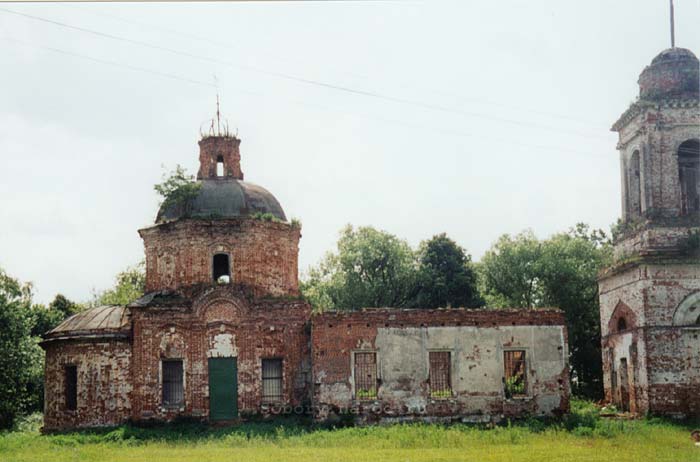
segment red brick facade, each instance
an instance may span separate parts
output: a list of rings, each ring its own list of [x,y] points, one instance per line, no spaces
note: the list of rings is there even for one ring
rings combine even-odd
[[[139,231],[144,241],[146,257],[146,291],[171,290],[199,284],[210,285],[213,280],[213,257],[216,253],[229,255],[232,282],[249,287],[258,296],[298,296],[298,244],[300,237],[300,228],[290,224],[246,218],[213,220],[185,219],[160,224]]]
[[[531,414],[559,414],[567,411],[569,394],[566,331],[560,311],[385,310],[311,316],[311,306],[299,297],[297,264],[300,227],[287,221],[278,201],[264,189],[242,180],[238,139],[216,135],[200,141],[199,193],[188,203],[161,208],[154,226],[140,230],[146,253],[146,294],[126,307],[100,306],[73,316],[45,335],[46,362],[45,427],[47,431],[118,424],[128,421],[168,421],[183,417],[211,421],[236,420],[251,415],[283,412],[312,412],[318,419],[331,418],[343,409],[355,409],[352,355],[359,349],[371,349],[380,360],[382,384],[378,389],[378,403],[387,407],[380,414],[363,420],[414,418],[497,420],[504,416]],[[452,379],[443,376],[444,388],[451,384],[455,395],[426,400],[425,364],[421,359],[408,369],[400,352],[413,350],[419,345],[415,358],[421,358],[437,347],[445,368],[454,367]],[[521,365],[522,396],[512,399],[504,397],[504,352],[513,350],[526,359]],[[226,413],[210,403],[224,399]],[[217,161],[224,164],[224,175],[215,171]]]

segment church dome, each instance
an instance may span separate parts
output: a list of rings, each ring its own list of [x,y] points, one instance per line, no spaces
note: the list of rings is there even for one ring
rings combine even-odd
[[[156,219],[156,223],[163,223],[187,217],[194,218],[219,219],[244,217],[257,213],[270,214],[279,220],[286,221],[286,217],[282,208],[276,198],[263,187],[247,182],[230,178],[210,178],[199,180],[201,187],[196,196],[184,203],[167,206],[161,206]]]
[[[695,55],[690,50],[682,48],[671,48],[660,52],[642,72],[639,78],[640,95],[641,99],[653,100],[665,98],[674,98],[693,97],[697,98],[700,94],[700,63]]]

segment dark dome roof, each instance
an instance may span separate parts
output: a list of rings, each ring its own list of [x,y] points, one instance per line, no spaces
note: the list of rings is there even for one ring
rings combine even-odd
[[[284,211],[275,197],[268,191],[260,186],[240,180],[230,178],[220,179],[205,179],[198,181],[202,185],[196,197],[183,204],[178,204],[160,208],[155,223],[162,223],[185,217],[214,219],[219,218],[233,218],[250,215],[256,213],[269,213],[278,219],[286,221]]]
[[[682,48],[670,48],[661,52],[653,59],[651,64],[644,69],[639,78],[640,98],[645,99],[651,99],[693,97],[697,98],[700,94],[700,63],[695,55],[690,50]]]

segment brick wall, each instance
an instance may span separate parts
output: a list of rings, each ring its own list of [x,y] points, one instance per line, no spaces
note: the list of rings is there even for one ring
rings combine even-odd
[[[181,219],[175,222],[157,225],[139,231],[144,241],[146,257],[146,292],[173,289],[198,284],[213,284],[212,260],[215,253],[229,254],[232,268],[232,279],[234,283],[248,286],[257,295],[293,296],[298,295],[298,247],[300,232],[298,227],[287,224],[247,218],[209,221]]]
[[[120,424],[127,420],[131,412],[131,349],[128,339],[119,340],[99,339],[86,339],[82,340],[65,340],[45,343],[46,354],[45,361],[45,387],[44,430],[58,430],[68,428],[110,426]],[[65,381],[65,368],[69,364],[77,367],[78,382],[77,393],[77,409],[73,411],[66,408]]]
[[[313,405],[317,420],[332,419],[345,412],[364,422],[413,420],[446,421],[458,419],[477,421],[497,420],[503,417],[528,414],[547,415],[567,412],[569,395],[567,343],[563,314],[557,310],[409,310],[380,309],[345,313],[326,313],[312,316]],[[503,351],[508,349],[524,349],[527,356],[528,396],[521,399],[505,399],[503,388]],[[380,382],[376,399],[364,399],[355,397],[353,370],[353,353],[358,351],[376,352]],[[451,382],[452,396],[436,399],[430,397],[428,378],[428,354],[429,350],[450,351],[452,376]]]
[[[283,372],[284,404],[295,406],[304,403],[308,394],[308,380],[310,375],[308,334],[307,325],[311,309],[309,305],[299,300],[249,299],[232,287],[211,288],[196,299],[192,307],[151,307],[133,310],[134,341],[133,348],[134,393],[132,415],[135,420],[148,419],[169,420],[179,416],[189,416],[205,419],[209,416],[209,399],[207,359],[211,357],[232,356],[237,358],[238,374],[238,409],[241,416],[262,412],[261,401],[261,361],[265,358],[283,358]],[[161,359],[182,359],[185,378],[184,405],[176,410],[162,407]]]

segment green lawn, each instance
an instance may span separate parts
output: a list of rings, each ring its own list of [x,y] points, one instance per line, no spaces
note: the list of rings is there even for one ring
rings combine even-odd
[[[404,425],[331,429],[314,429],[300,424],[275,422],[251,423],[229,428],[209,428],[201,425],[185,424],[146,429],[125,426],[109,430],[91,432],[87,431],[45,436],[38,433],[37,426],[27,425],[17,431],[0,434],[0,461],[166,461],[170,462],[229,461],[374,461],[603,461],[610,462],[639,461],[700,462],[700,448],[694,446],[688,435],[693,425],[654,419],[631,421],[607,421],[588,411],[578,410],[563,422],[545,424],[534,420],[509,426],[483,429],[460,425]]]

